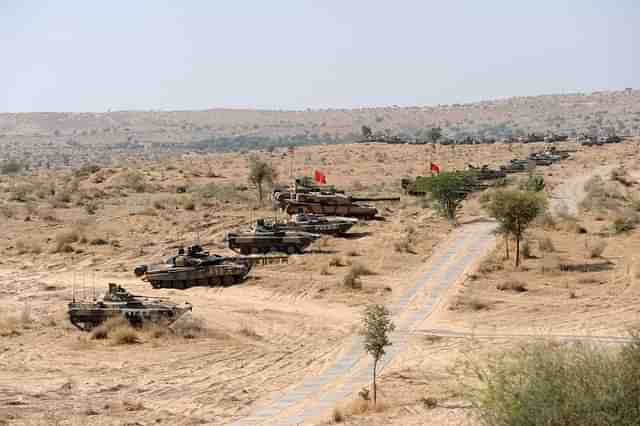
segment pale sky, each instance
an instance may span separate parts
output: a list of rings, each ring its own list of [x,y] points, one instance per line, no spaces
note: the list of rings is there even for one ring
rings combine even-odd
[[[636,0],[500,0],[395,1],[357,0],[193,0],[96,0],[0,0],[0,94],[0,112],[53,111],[98,111],[130,109],[204,109],[216,107],[290,109],[455,103],[512,96],[575,92],[640,87],[640,2]]]

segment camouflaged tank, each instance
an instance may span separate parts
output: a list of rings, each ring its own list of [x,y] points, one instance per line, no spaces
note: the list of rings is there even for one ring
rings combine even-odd
[[[251,270],[252,264],[241,259],[212,255],[205,251],[198,244],[188,248],[186,253],[181,248],[177,255],[169,258],[164,263],[151,265],[140,265],[134,269],[135,275],[141,277],[151,284],[153,288],[169,288],[184,289],[196,286],[226,286],[241,282]]]
[[[286,201],[285,212],[291,215],[296,214],[310,214],[349,217],[368,219],[373,219],[377,215],[378,211],[375,207],[365,204],[360,204],[361,201],[399,201],[399,197],[385,198],[359,198],[341,194],[309,193],[296,193],[293,198]]]
[[[257,228],[244,232],[236,232],[227,234],[226,238],[230,249],[243,255],[276,252],[291,254],[301,253],[312,243],[320,237],[320,235],[311,233],[291,231],[272,230],[256,227]]]
[[[131,294],[121,286],[110,283],[108,291],[101,299],[89,301],[78,301],[74,300],[68,304],[69,319],[72,324],[82,330],[87,331],[113,317],[122,316],[128,320],[131,325],[140,326],[146,322],[170,324],[180,318],[183,314],[192,310],[192,306],[186,302],[179,305],[163,299]]]
[[[480,181],[487,180],[492,180],[501,179],[506,177],[506,172],[502,170],[498,170],[490,169],[488,165],[483,165],[480,167],[476,167],[470,164],[468,166],[469,170],[474,174],[475,179]]]
[[[344,194],[344,191],[339,189],[332,185],[320,184],[316,183],[312,177],[306,176],[296,178],[292,186],[282,186],[284,185],[275,186],[272,192],[272,202],[275,209],[282,209],[286,208],[287,201],[295,197],[295,194],[300,193],[311,193],[334,194]]]
[[[290,220],[283,222],[271,221],[260,218],[257,222],[256,227],[264,230],[273,231],[298,231],[318,234],[337,235],[341,235],[345,233],[354,225],[358,222],[355,218],[323,216],[311,214],[293,214]]]

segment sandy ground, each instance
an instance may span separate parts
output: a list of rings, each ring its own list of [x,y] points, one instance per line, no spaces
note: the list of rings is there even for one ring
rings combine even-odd
[[[359,324],[362,307],[371,301],[396,306],[430,269],[439,249],[445,249],[451,238],[449,225],[414,199],[404,196],[399,204],[377,205],[386,219],[356,226],[356,238],[328,240],[313,246],[309,254],[293,257],[289,264],[256,268],[246,282],[236,287],[154,291],[131,275],[133,266],[170,254],[180,244],[196,237],[215,252],[225,253],[223,234],[231,228],[250,223],[257,215],[274,214],[265,209],[252,210],[243,200],[212,200],[210,207],[197,198],[195,211],[184,209],[170,187],[185,182],[189,185],[246,183],[245,158],[236,154],[210,158],[205,162],[188,159],[170,165],[138,164],[138,169],[161,190],[140,193],[116,187],[117,170],[102,184],[89,179],[80,182],[80,190],[100,189],[106,193],[97,214],[88,216],[83,207],[53,208],[34,197],[36,213],[29,213],[26,203],[10,202],[6,191],[4,204],[16,209],[14,217],[2,219],[4,257],[0,266],[0,313],[8,332],[0,335],[0,420],[10,424],[226,424],[250,416],[309,377],[319,377],[339,360]],[[469,333],[619,335],[637,320],[637,291],[633,275],[638,240],[636,233],[608,236],[604,256],[615,264],[604,271],[541,274],[542,257],[525,260],[526,270],[513,270],[503,261],[503,269],[485,273],[468,273],[464,281],[453,280],[430,316],[406,330],[401,349],[384,369],[380,379],[382,410],[347,416],[347,424],[473,424],[451,369],[464,359],[473,359],[514,344],[508,337],[489,340],[434,336],[424,333],[435,329]],[[73,286],[92,294],[94,276],[97,288],[104,288],[107,282],[119,282],[135,293],[156,295],[194,303],[194,315],[204,319],[209,334],[193,339],[140,333],[140,344],[122,346],[90,339],[67,323],[65,315]],[[373,145],[364,150],[358,146],[308,147],[295,155],[312,159],[297,170],[325,167],[333,183],[377,195],[395,193],[400,177],[422,171],[425,148]],[[635,145],[628,144],[579,150],[574,158],[544,170],[549,193],[564,182],[556,195],[580,199],[585,177],[596,167],[616,167],[624,162],[630,172],[638,169]],[[526,144],[506,147],[497,145],[438,151],[434,155],[445,170],[471,162],[495,164],[535,148]],[[583,236],[560,228],[554,231],[532,229],[531,240],[551,234],[557,247],[553,257],[582,258]],[[88,238],[102,237],[118,244],[96,245],[74,241],[74,253],[53,253],[57,235],[81,225]],[[346,263],[361,262],[376,273],[363,278],[363,291],[347,290],[340,284],[349,267],[327,266],[336,255]],[[522,294],[496,290],[495,285],[511,277],[526,281],[530,290]],[[474,198],[464,208],[461,221],[471,227],[483,214]],[[580,221],[595,237],[608,220],[597,220],[599,214],[581,214]],[[312,396],[301,405],[270,420],[276,425],[315,404]],[[477,310],[465,305],[451,310],[461,296],[483,299],[488,307]],[[155,209],[155,215],[141,213],[165,197],[176,197],[176,208]],[[40,253],[19,250],[19,240],[41,245]],[[408,239],[414,253],[397,250],[394,242]],[[354,412],[351,395],[335,405]],[[223,178],[206,178],[207,163]],[[413,300],[408,312],[421,307],[423,294]],[[4,189],[18,184],[3,177],[0,184]],[[56,214],[57,221],[45,221],[44,211]],[[288,176],[287,164],[279,165],[281,176]],[[440,402],[434,407],[424,401],[431,396]],[[326,422],[330,416],[324,412],[315,422]],[[477,261],[492,253],[478,253]],[[280,158],[283,153],[264,154]],[[465,257],[464,248],[455,255]]]

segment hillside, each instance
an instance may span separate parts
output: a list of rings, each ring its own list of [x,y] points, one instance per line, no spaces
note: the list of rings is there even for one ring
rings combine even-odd
[[[551,131],[572,135],[604,128],[611,128],[621,135],[636,135],[640,130],[640,90],[623,91],[520,97],[466,104],[428,106],[286,111],[210,109],[203,111],[124,111],[101,113],[36,113],[0,114],[0,161],[11,158],[35,167],[77,166],[87,163],[111,164],[129,156],[148,159],[191,152],[213,152],[264,148],[270,145],[277,146],[351,142],[359,137],[363,124],[376,131],[408,137],[423,137],[426,130],[434,126],[441,126],[446,136],[456,138],[474,135],[500,138],[512,135]]]

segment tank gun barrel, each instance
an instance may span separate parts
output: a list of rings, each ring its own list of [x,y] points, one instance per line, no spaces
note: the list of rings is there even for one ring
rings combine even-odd
[[[377,197],[379,198],[373,197],[351,197],[352,202],[380,202],[385,201],[394,202],[398,202],[400,201],[400,197]]]

